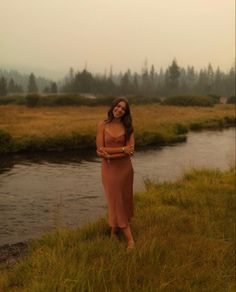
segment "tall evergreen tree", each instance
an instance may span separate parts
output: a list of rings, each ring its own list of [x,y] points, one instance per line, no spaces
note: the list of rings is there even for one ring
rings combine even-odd
[[[151,83],[152,82],[153,83],[154,82],[155,74],[155,69],[154,65],[152,65],[149,73]]]
[[[130,77],[131,79],[131,75],[130,70],[127,70],[127,71],[123,76],[121,79],[120,83],[121,93],[124,94],[132,93],[132,83]]]
[[[15,83],[13,79],[14,78],[11,78],[8,84],[8,90],[7,88],[8,93],[22,93],[23,91],[23,89],[21,85]]]
[[[223,89],[222,82],[224,78],[224,74],[221,72],[219,67],[218,66],[215,73],[214,84],[213,83],[214,92],[215,92],[221,95],[223,94]]]
[[[138,75],[135,71],[135,73],[133,77],[133,83],[134,93],[137,94],[139,89],[138,80]]]
[[[28,80],[28,92],[30,93],[34,93],[38,92],[38,88],[36,82],[35,77],[33,73],[31,73]]]
[[[74,78],[74,69],[71,67],[69,70],[69,79],[71,82]]]
[[[214,71],[212,66],[210,62],[208,65],[207,73],[208,79],[208,89],[207,87],[208,93],[212,92],[214,84]]]
[[[0,96],[6,96],[7,94],[7,81],[5,77],[4,79],[3,75],[0,79]]]
[[[15,88],[16,86],[14,80],[11,78],[8,84],[8,92],[11,93],[15,93]]]
[[[190,67],[189,65],[187,68],[186,79],[187,79],[186,81],[187,85],[190,90],[193,89],[194,86],[196,82],[196,75],[195,70],[193,66]]]
[[[173,90],[178,88],[179,85],[180,69],[177,63],[176,59],[175,58],[172,62],[171,66],[168,67],[166,74],[166,82],[168,87]]]
[[[51,82],[50,87],[50,92],[53,93],[57,93],[58,91],[56,82]]]

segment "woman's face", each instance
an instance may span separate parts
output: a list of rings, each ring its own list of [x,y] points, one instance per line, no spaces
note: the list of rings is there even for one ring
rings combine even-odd
[[[114,108],[113,110],[113,114],[114,118],[120,118],[125,114],[126,108],[126,103],[124,101],[120,101]]]

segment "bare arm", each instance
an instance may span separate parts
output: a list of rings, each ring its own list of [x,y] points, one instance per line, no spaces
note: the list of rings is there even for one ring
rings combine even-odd
[[[97,155],[100,157],[102,157],[108,159],[113,159],[127,157],[130,155],[126,153],[107,154],[109,153],[104,154],[106,153],[99,151],[97,151]]]
[[[106,148],[113,149],[110,147],[104,147],[104,126],[105,128],[104,122],[99,122],[98,126],[97,126],[96,143],[96,148],[97,148],[96,152],[99,157],[108,159],[112,158],[110,157],[111,155],[104,149]],[[113,153],[117,153],[117,149],[116,151],[113,151]],[[121,150],[121,147],[114,147],[116,148],[120,148]]]
[[[135,142],[134,138],[134,134],[132,133],[129,140],[127,141],[126,146],[122,147],[101,147],[98,151],[101,155],[104,151],[105,155],[108,155],[110,159],[120,158],[130,156],[132,156],[134,152],[134,146]],[[115,151],[111,151],[114,149],[115,149]],[[121,152],[116,152],[116,151],[120,151]]]
[[[104,156],[106,156],[109,154],[105,152],[107,151],[102,151],[102,149],[104,146],[104,133],[103,135],[104,129],[104,122],[99,122],[98,126],[97,127],[96,141],[96,145],[97,151],[96,151],[98,156],[101,157],[108,158]]]
[[[124,152],[123,149],[124,148],[125,148],[125,146],[123,147],[102,147],[98,149],[106,151],[108,154],[120,154]]]
[[[135,149],[135,144],[134,133],[133,131],[129,139],[126,144],[128,148],[129,146],[130,148],[132,153],[130,154],[133,154]]]
[[[121,158],[133,155],[134,149],[134,137],[133,132],[131,135],[129,140],[126,145],[127,146],[121,147],[104,147],[104,122],[100,122],[98,125],[97,129],[96,142],[97,150],[97,154],[100,158],[101,157],[108,159],[112,159]]]
[[[99,149],[100,151],[104,151],[109,154],[113,155],[114,154],[120,154],[125,153],[131,155],[133,155],[134,151],[134,142],[135,144],[134,138],[134,134],[132,133],[129,140],[126,144],[126,146],[122,147],[100,147]]]

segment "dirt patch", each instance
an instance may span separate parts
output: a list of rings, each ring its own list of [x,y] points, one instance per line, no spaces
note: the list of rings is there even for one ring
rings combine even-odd
[[[3,268],[9,268],[16,264],[21,258],[25,256],[28,250],[29,246],[29,242],[18,242],[20,243],[10,244],[6,244],[2,246],[0,246],[0,267]]]

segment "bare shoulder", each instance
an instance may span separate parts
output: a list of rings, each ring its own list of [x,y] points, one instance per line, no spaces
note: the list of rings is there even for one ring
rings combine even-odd
[[[105,122],[104,121],[100,121],[98,124],[98,128],[99,128],[103,129],[105,126]]]

